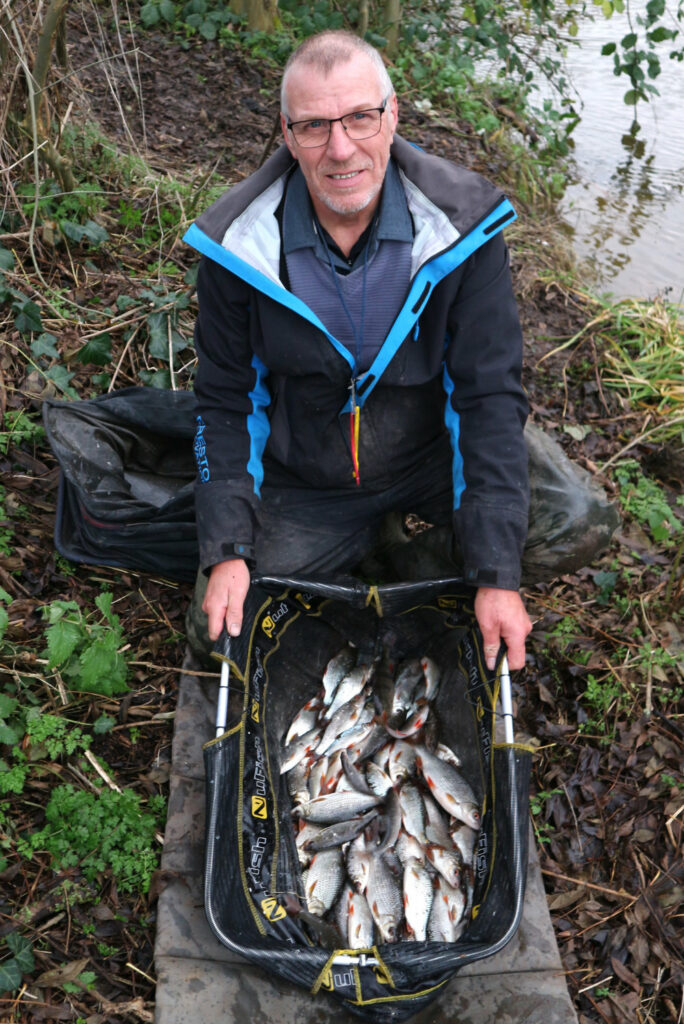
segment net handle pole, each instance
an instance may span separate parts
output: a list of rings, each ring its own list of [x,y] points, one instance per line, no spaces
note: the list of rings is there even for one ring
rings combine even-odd
[[[511,683],[507,657],[505,654],[502,659],[500,673],[500,695],[504,725],[504,737],[507,744],[514,744],[514,724]]]
[[[226,730],[230,681],[230,638],[224,625],[222,632],[211,655],[221,661],[221,668],[216,717],[216,738],[222,736]]]

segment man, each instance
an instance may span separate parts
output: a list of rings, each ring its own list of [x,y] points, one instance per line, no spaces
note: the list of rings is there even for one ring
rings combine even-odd
[[[522,341],[501,229],[515,217],[511,206],[496,188],[475,174],[419,150],[397,136],[397,99],[379,53],[347,32],[326,32],[307,40],[290,58],[282,79],[281,124],[285,143],[258,172],[229,191],[192,226],[185,239],[204,254],[198,281],[199,314],[195,336],[199,362],[195,388],[198,404],[196,508],[202,567],[209,576],[203,603],[212,641],[225,623],[230,635],[238,635],[253,564],[262,572],[323,575],[353,568],[373,547],[386,514],[414,512],[430,524],[453,527],[455,551],[466,581],[476,587],[475,608],[490,668],[503,640],[512,669],[523,667],[530,622],[518,591],[528,508],[527,454],[522,432],[528,408],[520,382]],[[445,551],[445,574],[455,570]]]

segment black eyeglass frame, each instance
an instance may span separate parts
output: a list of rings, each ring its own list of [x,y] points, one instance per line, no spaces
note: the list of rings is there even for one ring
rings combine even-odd
[[[365,139],[372,138],[380,132],[382,121],[382,115],[385,110],[390,97],[388,96],[384,100],[381,106],[352,111],[338,118],[309,118],[294,122],[286,121],[286,126],[288,130],[292,131],[295,141],[303,148],[318,148],[328,144],[332,130],[332,124],[339,121],[347,134],[349,129],[344,125],[344,120],[357,114],[362,114],[376,112],[380,114],[377,130],[370,135],[364,136],[355,140],[351,135],[352,141],[362,141]],[[305,145],[300,142],[294,130],[298,126],[312,121],[316,121],[327,122],[328,130],[328,134],[325,141],[314,145]]]

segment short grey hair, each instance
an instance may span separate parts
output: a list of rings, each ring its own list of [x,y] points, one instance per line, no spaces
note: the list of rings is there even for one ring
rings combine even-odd
[[[346,30],[327,30],[308,38],[297,47],[290,56],[284,69],[281,84],[281,110],[285,118],[289,116],[286,99],[287,82],[289,74],[293,67],[305,66],[327,77],[338,65],[346,63],[359,53],[367,57],[376,69],[383,98],[391,96],[395,91],[380,53],[370,44],[355,34]]]

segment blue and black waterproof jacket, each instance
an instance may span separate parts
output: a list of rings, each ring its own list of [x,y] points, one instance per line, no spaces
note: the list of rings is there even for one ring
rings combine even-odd
[[[527,457],[522,433],[528,406],[520,381],[523,342],[501,229],[516,216],[508,200],[489,181],[446,160],[424,153],[396,135],[390,154],[400,172],[415,230],[410,287],[400,312],[371,367],[359,376],[351,353],[279,279],[281,237],[275,215],[293,159],[284,145],[255,173],[225,193],[189,228],[184,240],[204,255],[198,279],[199,314],[195,334],[199,363],[195,386],[198,408],[195,448],[197,463],[196,509],[202,568],[253,548],[263,474],[282,470],[311,488],[364,488],[377,493],[420,464],[446,430],[453,447],[454,526],[465,561],[466,578],[474,584],[517,589],[528,508]],[[359,409],[357,484],[350,438],[350,382],[355,377]]]

